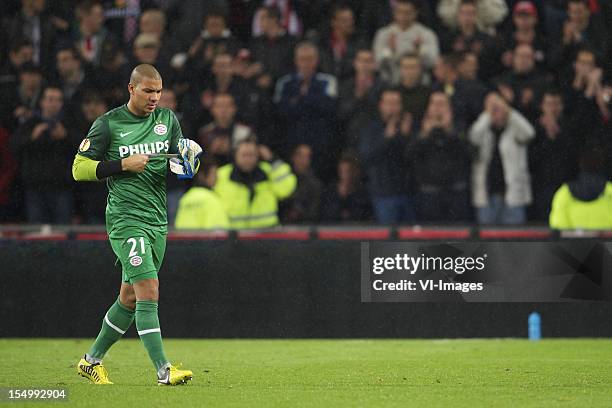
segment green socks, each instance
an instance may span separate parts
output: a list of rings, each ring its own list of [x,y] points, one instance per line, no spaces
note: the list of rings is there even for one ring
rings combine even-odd
[[[158,305],[157,301],[137,301],[135,311],[131,310],[120,303],[118,298],[105,315],[100,333],[86,355],[87,361],[91,363],[99,363],[106,353],[114,343],[118,341],[129,328],[135,319],[138,333],[147,352],[157,371],[168,362],[164,352],[158,315]]]
[[[101,360],[112,345],[119,340],[122,336],[129,328],[134,320],[135,312],[121,304],[118,298],[107,312],[103,320],[101,331],[93,344],[87,354],[88,360]]]
[[[157,371],[168,362],[164,352],[159,321],[158,314],[158,305],[157,301],[136,301],[135,317],[137,330],[143,344],[147,351],[152,362]]]

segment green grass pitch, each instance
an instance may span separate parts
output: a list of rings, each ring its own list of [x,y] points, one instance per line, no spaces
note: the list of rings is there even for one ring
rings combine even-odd
[[[545,340],[538,342],[512,339],[502,340],[165,340],[166,352],[173,362],[183,362],[185,367],[194,370],[194,380],[188,385],[177,387],[157,387],[154,372],[144,350],[137,339],[123,339],[111,349],[105,360],[113,386],[94,386],[76,375],[74,365],[92,340],[16,339],[0,339],[0,387],[66,387],[69,391],[69,403],[10,403],[14,407],[68,406],[91,407],[300,407],[304,406],[323,407],[438,407],[612,407],[612,339]]]

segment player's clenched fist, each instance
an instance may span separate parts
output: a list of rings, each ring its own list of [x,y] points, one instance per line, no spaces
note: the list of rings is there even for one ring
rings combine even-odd
[[[135,173],[142,173],[144,170],[149,160],[149,156],[142,154],[135,154],[121,160],[122,170]]]

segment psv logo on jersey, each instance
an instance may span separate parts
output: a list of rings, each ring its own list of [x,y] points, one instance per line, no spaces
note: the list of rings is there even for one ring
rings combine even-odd
[[[154,126],[154,133],[158,135],[164,135],[167,133],[168,129],[166,125],[164,124],[158,124]]]
[[[134,256],[130,258],[130,264],[135,267],[137,267],[141,265],[143,261],[141,257],[139,256]]]

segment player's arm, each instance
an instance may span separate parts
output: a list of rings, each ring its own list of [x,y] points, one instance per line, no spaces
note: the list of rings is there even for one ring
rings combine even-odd
[[[77,181],[94,181],[103,179],[107,177],[119,174],[124,171],[137,172],[142,172],[149,159],[147,155],[133,155],[123,159],[115,160],[103,160],[110,145],[110,133],[108,125],[108,119],[104,116],[96,119],[89,131],[87,136],[81,143],[72,165],[72,170],[73,178]]]
[[[293,173],[290,166],[286,163],[278,159],[271,163],[270,178],[273,192],[279,200],[285,199],[292,195],[297,186],[297,178]]]
[[[142,154],[133,155],[123,159],[106,161],[99,161],[88,158],[76,153],[72,168],[72,172],[73,176],[76,181],[94,181],[101,180],[107,177],[119,174],[126,171],[129,172],[139,173],[143,172],[146,165],[150,157]]]

